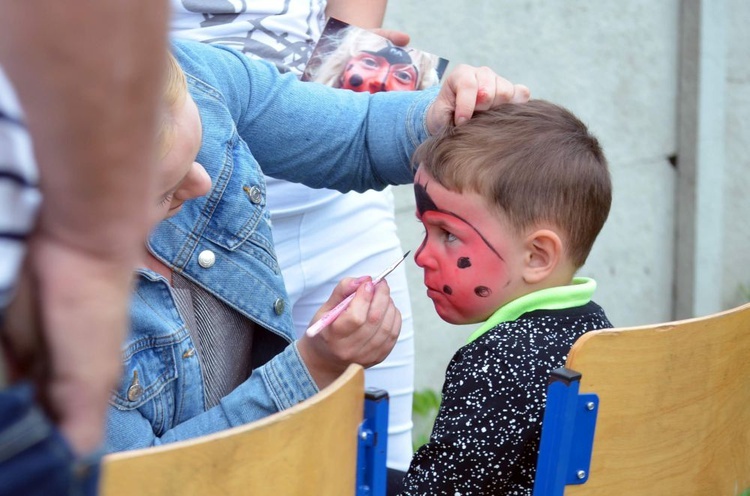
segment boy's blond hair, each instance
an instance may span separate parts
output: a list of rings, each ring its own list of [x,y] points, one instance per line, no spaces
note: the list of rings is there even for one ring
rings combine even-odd
[[[161,123],[159,127],[158,141],[161,158],[167,154],[173,143],[175,133],[174,112],[184,103],[188,93],[187,84],[187,80],[184,72],[174,56],[170,52],[167,55],[167,65],[162,96],[163,109]]]
[[[492,110],[478,113],[463,125],[446,129],[441,135],[430,138],[416,150],[413,161],[447,189],[458,192],[468,191],[478,193],[506,217],[518,233],[545,224],[553,226],[562,239],[568,259],[577,268],[583,265],[609,213],[612,195],[611,181],[606,159],[597,140],[580,120],[564,108],[543,100],[533,100],[523,104],[506,104]]]

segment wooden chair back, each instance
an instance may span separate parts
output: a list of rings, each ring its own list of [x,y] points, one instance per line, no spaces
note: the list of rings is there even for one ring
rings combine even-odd
[[[284,496],[317,494],[342,496],[355,494],[357,466],[357,431],[363,419],[364,395],[364,377],[362,367],[352,364],[340,378],[316,395],[293,407],[253,423],[191,440],[145,449],[111,454],[104,457],[101,470],[100,491],[101,496],[200,495],[223,495]]]
[[[710,316],[650,326],[596,331],[585,334],[574,344],[565,367],[581,373],[580,393],[597,393],[599,401],[590,471],[584,484],[566,486],[565,495],[575,496],[596,495],[663,495],[696,496],[740,495],[750,487],[750,303],[737,308]]]

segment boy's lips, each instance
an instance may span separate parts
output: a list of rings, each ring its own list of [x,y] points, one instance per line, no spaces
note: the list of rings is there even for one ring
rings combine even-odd
[[[426,288],[426,292],[427,296],[433,299],[440,297],[444,298],[448,296],[443,292],[444,285],[441,281],[440,274],[432,270],[426,270],[425,268],[423,275],[423,283]],[[435,279],[437,275],[437,281]]]
[[[431,298],[435,296],[444,296],[444,294],[442,290],[437,289],[432,286],[428,284],[425,284],[427,292],[427,296]]]

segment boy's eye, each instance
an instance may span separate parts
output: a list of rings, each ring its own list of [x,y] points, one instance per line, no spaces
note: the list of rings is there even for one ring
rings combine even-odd
[[[443,231],[444,233],[445,241],[449,243],[457,241],[458,239],[454,234],[448,231]]]

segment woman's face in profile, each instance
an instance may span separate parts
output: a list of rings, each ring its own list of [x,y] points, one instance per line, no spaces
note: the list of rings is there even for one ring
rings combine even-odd
[[[358,92],[364,92],[375,93],[385,91],[408,91],[417,89],[418,73],[407,52],[397,47],[387,47],[377,52],[362,51],[350,59],[341,77],[341,88],[348,89]]]

